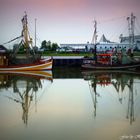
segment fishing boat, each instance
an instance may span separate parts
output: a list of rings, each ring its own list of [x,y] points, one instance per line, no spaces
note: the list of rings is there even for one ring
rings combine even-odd
[[[87,57],[83,59],[82,68],[87,69],[107,70],[114,70],[119,69],[117,70],[124,69],[136,69],[140,68],[140,59],[136,58],[133,54],[134,44],[134,25],[135,17],[132,12],[130,17],[127,18],[129,26],[129,40],[130,44],[129,53],[126,51],[129,51],[124,48],[120,49],[121,48],[115,48],[110,51],[102,53],[97,52],[97,22],[95,19],[94,23],[95,31],[94,29],[93,44],[94,48],[93,53],[93,58],[87,58]]]
[[[23,28],[21,34],[21,36],[15,38],[10,41],[6,42],[9,43],[13,41],[21,38],[21,40],[19,44],[14,47],[12,51],[7,50],[4,46],[0,45],[0,71],[25,71],[30,70],[28,71],[41,70],[50,70],[52,69],[52,65],[53,61],[52,57],[44,58],[41,57],[42,53],[38,51],[35,50],[33,46],[32,39],[30,36],[28,29],[27,15],[25,11],[25,14],[22,19],[22,24]],[[35,42],[35,48],[36,46],[36,40]],[[22,50],[22,53],[19,51]]]

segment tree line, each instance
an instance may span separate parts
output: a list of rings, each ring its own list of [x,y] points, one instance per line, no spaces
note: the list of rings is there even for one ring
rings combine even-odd
[[[41,49],[43,49],[45,51],[56,51],[57,47],[58,49],[59,47],[57,43],[52,43],[49,39],[49,41],[43,40],[45,41],[42,41],[40,50]]]

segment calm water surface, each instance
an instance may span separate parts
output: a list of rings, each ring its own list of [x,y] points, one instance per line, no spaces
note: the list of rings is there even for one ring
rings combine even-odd
[[[109,71],[82,71],[78,69],[64,69],[60,68],[54,70],[51,77],[51,72],[43,73],[38,75],[34,73],[15,74],[7,73],[0,73],[0,140],[71,140],[109,140],[132,139],[140,139],[140,72],[131,72],[125,71],[121,72]]]

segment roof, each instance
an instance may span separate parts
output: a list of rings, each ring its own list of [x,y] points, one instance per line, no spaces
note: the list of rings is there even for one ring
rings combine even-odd
[[[6,48],[2,45],[0,45],[0,52],[4,52],[8,51],[7,48]]]
[[[106,39],[105,35],[103,33],[102,37],[101,37],[99,42],[110,42],[110,41]]]

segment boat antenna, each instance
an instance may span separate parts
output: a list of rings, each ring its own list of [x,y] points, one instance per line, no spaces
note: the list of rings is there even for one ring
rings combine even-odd
[[[96,47],[97,43],[97,22],[98,21],[94,20],[94,32],[91,44],[95,45],[94,46],[94,54],[95,64],[97,61],[97,53],[96,55],[97,45]]]
[[[97,21],[94,19],[93,23],[94,21],[94,33],[92,39],[91,44],[96,44],[97,42]]]
[[[136,18],[133,14],[132,12],[130,17],[127,17],[128,25],[129,36],[129,40],[131,51],[133,51],[134,47],[134,32],[135,22],[135,18]]]

